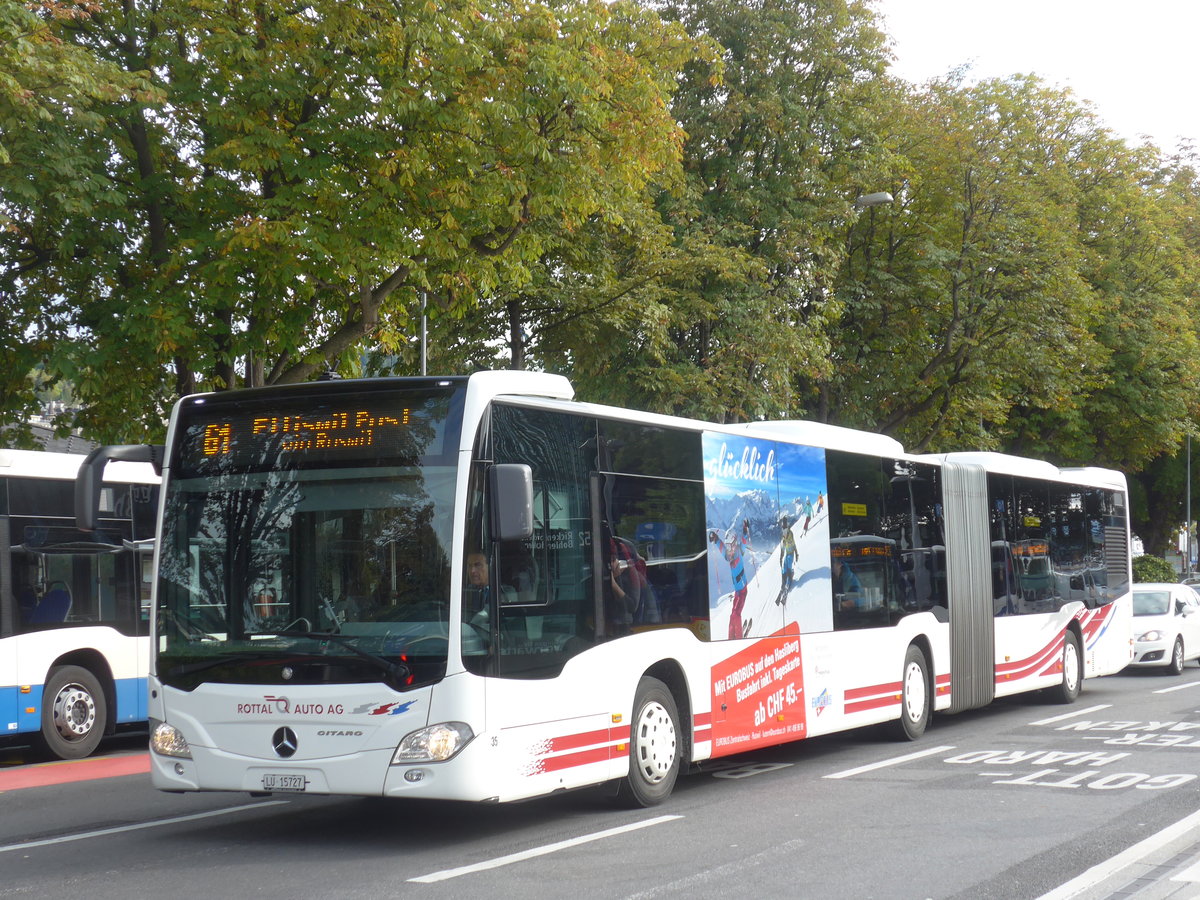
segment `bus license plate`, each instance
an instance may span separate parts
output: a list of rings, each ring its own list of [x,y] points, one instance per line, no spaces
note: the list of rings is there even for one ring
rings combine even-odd
[[[269,791],[278,791],[303,792],[306,788],[306,777],[301,774],[263,774],[262,779],[263,789]]]

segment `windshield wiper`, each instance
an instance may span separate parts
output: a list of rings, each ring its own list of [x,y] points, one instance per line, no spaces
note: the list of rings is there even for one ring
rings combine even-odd
[[[323,642],[333,642],[349,650],[353,653],[389,675],[400,685],[411,674],[411,670],[406,664],[363,650],[353,643],[357,638],[330,632],[291,630],[273,632],[274,636],[287,637],[301,637]]]
[[[227,655],[206,660],[174,666],[165,673],[170,676],[176,676],[190,674],[228,664],[259,662],[266,660],[276,660],[285,657],[289,654],[278,651],[271,653],[263,653]]]

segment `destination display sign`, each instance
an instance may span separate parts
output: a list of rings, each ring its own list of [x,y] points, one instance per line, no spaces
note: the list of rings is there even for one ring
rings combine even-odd
[[[450,398],[447,394],[419,397],[390,395],[348,398],[343,402],[332,402],[330,397],[311,398],[307,404],[300,398],[288,403],[207,404],[194,406],[185,413],[177,463],[184,471],[180,474],[207,475],[225,471],[264,469],[371,459],[394,462],[443,455]]]

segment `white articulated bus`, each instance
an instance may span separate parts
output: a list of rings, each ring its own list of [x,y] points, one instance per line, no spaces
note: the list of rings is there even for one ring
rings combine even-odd
[[[336,381],[184,398],[172,413],[165,462],[149,699],[153,781],[165,791],[291,791],[503,802],[607,782],[635,806],[661,802],[690,763],[816,735],[891,721],[902,737],[917,738],[934,713],[967,710],[1015,692],[1048,689],[1069,703],[1087,679],[1123,669],[1131,655],[1129,526],[1124,476],[1102,469],[1061,470],[1045,463],[993,454],[912,455],[888,437],[802,422],[717,425],[576,402],[566,378],[533,373],[491,372],[464,377]]]
[[[137,542],[150,543],[158,507],[158,476],[149,464],[115,463],[96,498],[99,527],[86,534],[75,529],[74,488],[83,455],[0,449],[0,737],[35,742],[60,759],[80,758],[93,752],[104,733],[112,733],[118,725],[145,722],[149,639],[151,554]]]

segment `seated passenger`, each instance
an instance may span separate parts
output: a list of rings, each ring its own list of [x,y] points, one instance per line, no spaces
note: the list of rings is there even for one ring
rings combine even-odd
[[[856,608],[856,602],[862,591],[862,585],[850,566],[844,564],[840,558],[834,557],[832,564],[832,577],[835,602],[844,610],[852,610]]]

